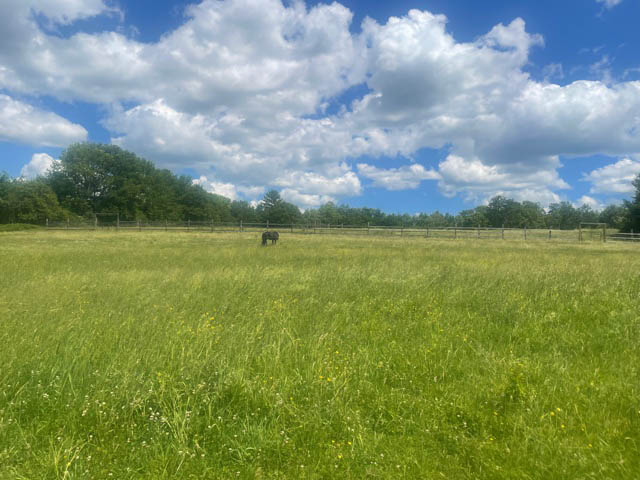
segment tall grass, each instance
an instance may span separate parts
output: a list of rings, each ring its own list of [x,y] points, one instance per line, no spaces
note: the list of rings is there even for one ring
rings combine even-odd
[[[283,234],[277,247],[260,247],[257,234],[49,232],[3,234],[0,250],[0,479],[92,478],[360,478],[633,479],[640,473],[640,252],[636,246],[591,244],[576,245],[487,241],[298,236]]]

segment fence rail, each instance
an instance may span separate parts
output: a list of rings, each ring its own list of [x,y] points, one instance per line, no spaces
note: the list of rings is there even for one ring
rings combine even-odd
[[[607,238],[608,240],[617,241],[640,242],[640,233],[613,233],[615,234],[608,235]]]
[[[51,222],[47,221],[46,228],[50,230],[86,230],[161,231],[228,232],[261,232],[268,229],[278,229],[281,233],[286,232],[302,234],[329,235],[393,236],[398,237],[420,237],[438,239],[448,239],[537,240],[575,242],[640,241],[640,233],[626,233],[608,232],[604,229],[586,229],[570,230],[484,227],[413,227],[330,224],[283,224],[261,223],[194,221],[175,222],[161,221],[128,221],[120,220],[107,222],[96,219],[92,222]]]

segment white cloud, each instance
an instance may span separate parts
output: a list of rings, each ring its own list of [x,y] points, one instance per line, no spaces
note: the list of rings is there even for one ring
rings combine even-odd
[[[568,187],[558,176],[559,155],[587,155],[599,152],[613,155],[640,150],[640,118],[636,113],[640,107],[640,82],[629,82],[608,86],[601,82],[578,81],[564,87],[532,81],[522,70],[527,61],[530,47],[541,44],[541,38],[526,34],[522,20],[497,28],[473,44],[457,44],[445,30],[443,18],[420,12],[380,25],[371,22],[365,30],[371,38],[371,55],[375,70],[368,84],[375,90],[354,106],[354,112],[346,117],[362,132],[359,138],[361,152],[376,155],[409,155],[421,148],[451,146],[452,158],[441,166],[440,190],[449,195],[462,194],[471,198],[479,198],[480,192],[507,191],[514,197],[526,193],[534,199],[553,200],[559,196],[553,191]],[[464,158],[469,165],[456,164],[454,158]]]
[[[205,176],[201,176],[200,178],[193,180],[193,184],[202,186],[206,191],[220,195],[228,198],[234,200],[238,199],[237,190],[236,186],[230,183],[218,182],[210,180]]]
[[[302,207],[303,209],[317,207],[323,204],[337,201],[334,197],[328,195],[308,194],[300,193],[298,190],[285,188],[279,193],[284,200]]]
[[[579,207],[585,205],[596,211],[600,211],[604,208],[603,204],[591,196],[584,195],[577,200],[576,206]]]
[[[31,161],[21,169],[21,177],[28,179],[33,179],[39,176],[45,175],[51,168],[57,160],[45,153],[38,153],[33,155]]]
[[[591,182],[592,186],[589,193],[626,194],[634,193],[633,181],[640,172],[640,161],[628,158],[624,158],[617,162],[595,170],[583,176],[583,180]]]
[[[351,11],[338,3],[307,7],[301,2],[283,3],[279,0],[206,0],[188,7],[184,23],[154,43],[139,42],[113,31],[96,34],[78,33],[67,38],[42,32],[30,13],[32,8],[59,24],[110,12],[102,0],[28,0],[7,0],[0,5],[0,88],[26,95],[51,95],[62,100],[81,100],[109,105],[105,124],[113,134],[113,142],[175,170],[192,167],[210,189],[251,198],[256,193],[244,193],[274,185],[285,189],[288,195],[309,206],[324,199],[358,195],[362,190],[358,176],[343,164],[354,160],[365,166],[358,173],[387,188],[415,188],[422,179],[436,179],[443,194],[481,200],[496,192],[547,203],[560,197],[556,192],[568,186],[558,175],[559,157],[590,155],[630,156],[640,152],[640,82],[616,83],[605,74],[610,64],[601,62],[592,71],[605,81],[578,81],[562,87],[548,82],[563,75],[560,65],[548,66],[545,83],[533,81],[525,70],[531,49],[545,44],[541,36],[527,32],[522,18],[498,25],[473,42],[459,42],[446,30],[446,17],[417,9],[381,24],[371,19],[364,20],[361,34],[350,33]],[[436,171],[415,171],[407,167],[384,170],[373,164],[378,156],[413,158],[419,149],[448,147],[449,154]],[[365,83],[369,92],[332,115],[324,114],[327,103],[351,87]]]
[[[441,178],[440,174],[433,170],[427,170],[421,165],[416,163],[398,168],[383,169],[364,163],[357,164],[359,174],[366,178],[373,180],[373,185],[379,187],[392,191],[397,190],[416,189],[423,180],[436,180]]]
[[[468,160],[462,157],[450,154],[444,161],[439,164],[439,171],[441,178],[439,184],[441,191],[447,196],[451,197],[461,193],[469,200],[485,202],[497,195],[501,195],[521,201],[526,200],[538,202],[544,206],[559,201],[561,197],[551,189],[566,189],[570,186],[558,176],[556,169],[559,165],[558,157],[550,157],[546,159],[548,166],[540,170],[533,169],[526,165],[489,166],[476,158]]]
[[[599,3],[605,4],[604,5],[605,7],[609,9],[614,7],[620,4],[624,0],[595,0]]]
[[[202,186],[206,191],[227,197],[231,200],[238,200],[242,197],[246,197],[254,201],[264,193],[264,187],[256,186],[243,186],[230,183],[221,182],[213,180],[209,180],[206,176],[200,176],[199,178],[193,180],[193,184]]]
[[[281,187],[294,188],[312,194],[322,194],[342,196],[356,196],[361,194],[362,189],[359,179],[354,172],[348,171],[343,175],[330,178],[311,172],[290,172],[277,178],[273,184]],[[343,165],[343,169],[349,168]]]
[[[31,8],[32,11],[45,16],[51,21],[61,24],[69,24],[79,19],[87,18],[99,15],[105,13],[114,13],[120,11],[114,7],[109,7],[104,0],[18,0],[23,8]],[[15,0],[5,0],[10,4],[15,3]]]
[[[54,146],[63,147],[73,142],[82,141],[87,138],[87,131],[81,126],[73,123],[51,112],[47,112],[12,98],[6,95],[0,94],[0,141],[20,143],[39,146]]]

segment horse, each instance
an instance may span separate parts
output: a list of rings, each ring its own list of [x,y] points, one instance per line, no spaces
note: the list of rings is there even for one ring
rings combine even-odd
[[[267,244],[267,240],[271,240],[273,244],[277,244],[276,243],[279,238],[279,233],[276,231],[265,231],[262,235],[262,246],[266,246]]]

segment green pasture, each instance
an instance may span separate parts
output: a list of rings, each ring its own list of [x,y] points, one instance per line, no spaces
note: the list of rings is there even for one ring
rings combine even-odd
[[[451,239],[282,234],[278,246],[260,247],[258,233],[29,231],[0,234],[0,479],[387,479],[638,479],[640,467],[640,245]]]

